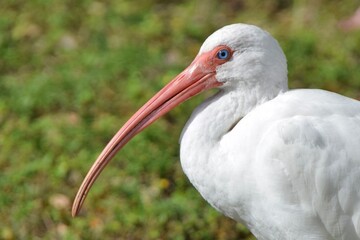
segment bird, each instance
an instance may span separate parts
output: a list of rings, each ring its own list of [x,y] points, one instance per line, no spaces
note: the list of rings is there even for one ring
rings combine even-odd
[[[257,239],[275,240],[290,239],[360,239],[360,102],[333,92],[319,89],[289,89],[287,63],[285,55],[278,42],[266,31],[254,25],[238,23],[222,27],[210,35],[204,42],[195,58],[188,67],[171,81],[138,110],[113,137],[95,161],[82,183],[74,200],[72,211],[73,216],[77,215],[91,187],[103,169],[121,148],[136,135],[160,117],[181,103],[198,94],[209,89],[215,88],[219,90],[208,98],[193,111],[180,136],[180,161],[184,172],[192,184],[211,206],[226,216],[247,226]]]

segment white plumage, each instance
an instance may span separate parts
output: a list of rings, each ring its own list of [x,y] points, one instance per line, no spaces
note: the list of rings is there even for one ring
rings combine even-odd
[[[293,90],[280,95],[273,99],[256,107],[239,121],[233,129],[231,120],[227,126],[217,127],[217,123],[207,119],[215,114],[220,121],[224,122],[236,114],[237,102],[225,100],[229,94],[225,94],[201,106],[202,111],[196,111],[186,129],[181,142],[181,160],[183,168],[190,180],[206,200],[214,207],[228,216],[247,225],[258,239],[360,239],[360,193],[359,189],[360,177],[360,124],[360,106],[357,101],[329,92],[318,90]],[[224,104],[229,111],[216,111],[218,105]],[[219,135],[214,133],[214,129],[218,130]]]
[[[360,102],[334,93],[321,90],[287,90],[287,69],[285,56],[278,44],[268,33],[254,26],[241,24],[233,24],[218,30],[205,41],[197,57],[190,66],[134,115],[114,137],[99,157],[86,178],[75,200],[73,214],[77,213],[88,191],[100,172],[120,148],[136,134],[176,105],[202,90],[217,86],[221,90],[197,108],[184,128],[180,141],[181,145],[181,163],[184,171],[192,183],[205,199],[215,208],[226,215],[245,224],[258,239],[336,239],[349,240],[360,239]],[[228,48],[230,55],[226,58],[221,60],[217,52]],[[178,82],[186,82],[186,87],[179,86]],[[175,92],[168,93],[173,88],[178,88]],[[157,100],[165,95],[164,99]]]

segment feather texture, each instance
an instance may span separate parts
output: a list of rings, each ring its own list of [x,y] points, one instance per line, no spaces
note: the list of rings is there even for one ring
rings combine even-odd
[[[195,110],[183,131],[181,139],[181,162],[186,175],[201,194],[213,207],[228,216],[247,225],[258,239],[336,239],[349,240],[360,239],[360,102],[334,93],[321,90],[295,90],[287,91],[286,83],[277,84],[282,81],[287,83],[286,72],[281,67],[277,73],[266,75],[267,71],[274,71],[268,53],[260,54],[260,49],[267,53],[269,44],[260,44],[270,40],[266,39],[256,43],[256,46],[267,46],[256,50],[258,59],[261,55],[266,56],[257,60],[260,72],[249,72],[245,79],[241,68],[234,67],[234,63],[228,65],[224,64],[218,72],[227,82],[236,81],[237,87],[231,87],[234,83],[225,84],[220,92],[206,101]],[[238,46],[252,48],[251,36],[240,38],[247,31],[236,25],[232,27],[239,30]],[[252,53],[243,52],[233,60],[244,63],[253,57]],[[274,55],[277,62],[287,62],[281,57],[282,52]],[[208,39],[215,47],[219,32],[213,40],[211,35]],[[268,87],[269,83],[277,87]]]

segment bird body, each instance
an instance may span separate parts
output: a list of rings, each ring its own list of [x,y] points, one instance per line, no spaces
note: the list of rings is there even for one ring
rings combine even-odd
[[[360,157],[360,115],[360,102],[331,92],[319,90],[290,90],[256,106],[244,116],[235,116],[239,103],[225,100],[229,94],[220,93],[199,106],[190,119],[181,138],[181,162],[184,171],[194,186],[212,206],[231,218],[246,224],[258,239],[359,239],[360,223]],[[215,115],[224,122],[228,121],[227,128],[217,127],[219,121],[212,122],[217,103],[222,104],[226,101],[226,110]]]
[[[134,136],[172,108],[196,94],[211,88],[219,88],[219,92],[196,108],[182,133],[180,140],[181,147],[180,152],[181,164],[190,181],[205,199],[215,208],[227,216],[245,224],[258,239],[338,239],[360,240],[360,102],[334,93],[321,90],[288,90],[286,59],[278,43],[271,35],[257,27],[243,24],[233,24],[216,31],[204,43],[194,61],[131,117],[108,144],[93,165],[82,184],[75,199],[73,207],[73,216],[78,212],[90,188],[99,174],[116,153]]]

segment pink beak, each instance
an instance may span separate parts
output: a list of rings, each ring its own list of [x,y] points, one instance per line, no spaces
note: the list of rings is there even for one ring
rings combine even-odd
[[[217,59],[213,59],[220,46],[212,51],[198,55],[192,63],[181,73],[155,95],[132,116],[116,134],[107,145],[92,166],[82,183],[78,191],[73,204],[72,211],[73,216],[77,215],[91,187],[101,172],[120,149],[138,133],[148,126],[160,117],[181,103],[195,95],[205,90],[219,86],[222,84],[216,80],[215,76],[216,72],[216,66],[223,63]]]

